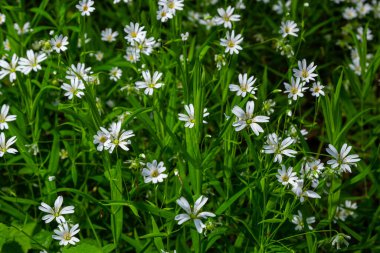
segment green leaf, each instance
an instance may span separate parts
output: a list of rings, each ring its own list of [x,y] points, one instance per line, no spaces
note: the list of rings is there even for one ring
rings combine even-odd
[[[68,247],[63,248],[63,249],[62,253],[86,253],[84,252],[93,253],[103,253],[103,250],[100,248],[94,245],[86,243],[87,242],[79,242],[76,246],[68,248]]]
[[[247,186],[246,186],[234,195],[229,199],[222,204],[216,211],[215,213],[216,215],[220,215],[228,208],[242,195],[250,188]]]

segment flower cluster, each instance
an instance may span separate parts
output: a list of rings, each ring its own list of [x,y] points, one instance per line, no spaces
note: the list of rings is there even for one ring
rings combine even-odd
[[[63,215],[70,214],[74,214],[74,206],[68,206],[62,208],[63,200],[63,196],[58,196],[54,203],[54,207],[50,207],[47,203],[41,202],[39,208],[42,212],[49,213],[41,218],[45,223],[49,223],[55,220],[58,224],[58,229],[54,230],[55,235],[52,235],[52,238],[60,241],[59,244],[65,246],[69,244],[74,245],[80,241],[75,235],[80,232],[79,224],[72,225],[70,221],[65,219]]]

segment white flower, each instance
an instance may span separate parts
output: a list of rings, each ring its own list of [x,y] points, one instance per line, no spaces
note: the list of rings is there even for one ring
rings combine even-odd
[[[358,206],[357,207],[357,203],[353,202],[349,201],[351,200],[346,200],[343,206],[343,204],[337,207],[334,219],[336,220],[341,219],[339,220],[345,221],[349,216],[353,216],[355,215],[354,210],[356,210]]]
[[[126,50],[126,55],[124,57],[126,60],[132,63],[135,63],[139,61],[140,59],[140,55],[138,51],[133,47],[128,47]]]
[[[97,150],[99,151],[103,151],[104,147],[105,149],[105,144],[110,137],[110,132],[106,129],[102,127],[101,126],[99,131],[97,131],[97,134],[93,136],[94,138],[93,144],[94,143],[96,146],[98,143]]]
[[[243,37],[239,33],[236,37],[235,35],[235,31],[233,29],[230,35],[230,31],[227,31],[226,35],[226,39],[222,38],[220,43],[221,45],[226,47],[225,53],[236,54],[238,54],[240,49],[241,51],[242,49],[242,48],[239,44],[243,41]]]
[[[268,99],[263,102],[263,111],[268,115],[272,114],[274,111],[273,107],[277,104],[271,99]]]
[[[299,231],[304,229],[305,224],[304,223],[302,214],[300,210],[298,210],[298,215],[293,215],[292,222],[292,223],[296,225],[295,230]],[[315,222],[315,217],[309,217],[305,219],[309,230],[312,230],[313,228],[310,224],[316,223]]]
[[[55,235],[52,235],[52,238],[58,240],[60,240],[59,244],[65,246],[69,244],[74,245],[81,240],[74,236],[75,235],[80,231],[79,226],[79,224],[75,224],[74,226],[70,227],[69,226],[67,223],[63,223],[59,225],[58,224],[58,229],[54,229]]]
[[[166,7],[160,6],[158,10],[157,11],[157,20],[160,20],[161,22],[165,22],[169,19],[172,19],[173,18],[173,14],[170,9]]]
[[[191,128],[194,127],[195,123],[196,123],[194,107],[193,104],[188,104],[190,105],[185,105],[184,107],[187,113],[187,114],[178,113],[179,119],[181,121],[185,121],[185,127]],[[203,118],[207,117],[210,114],[207,112],[207,108],[204,108],[203,113]],[[208,123],[204,120],[203,119],[203,123],[207,124]]]
[[[117,36],[118,36],[118,32],[117,31],[113,32],[111,28],[106,28],[105,30],[101,31],[101,37],[102,41],[112,42],[115,41]]]
[[[183,10],[184,4],[183,5],[184,0],[159,0],[158,5],[165,7],[174,15],[175,15],[176,10]]]
[[[248,101],[246,105],[246,112],[244,112],[244,110],[238,106],[234,106],[232,110],[233,114],[237,117],[237,122],[234,122],[233,125],[235,127],[235,131],[240,131],[247,127],[251,127],[252,130],[257,136],[264,131],[260,125],[257,123],[265,123],[269,122],[269,117],[267,116],[253,116],[254,106],[254,101]]]
[[[0,137],[0,157],[3,157],[5,153],[7,153],[14,154],[18,152],[16,149],[12,148],[10,148],[11,145],[15,143],[17,139],[16,136],[11,137],[8,141],[6,141],[5,136],[3,132],[1,132]]]
[[[9,74],[9,78],[10,82],[12,82],[17,79],[16,72],[17,71],[19,71],[19,68],[17,67],[18,59],[19,59],[17,55],[15,54],[13,54],[11,62],[9,64],[8,62],[4,60],[0,60],[0,67],[2,68],[0,71],[0,79],[2,79]]]
[[[42,66],[38,64],[47,59],[47,57],[45,53],[35,54],[33,50],[28,50],[27,53],[27,58],[20,58],[19,63],[19,65],[17,69],[27,75],[28,74],[33,70],[33,71],[38,72],[36,71],[43,69],[40,67]]]
[[[349,244],[347,241],[347,240],[351,239],[351,237],[342,233],[339,233],[333,237],[331,241],[333,247],[334,246],[336,245],[336,248],[339,250],[341,247],[342,242],[347,248]]]
[[[102,61],[104,56],[104,53],[100,51],[98,51],[93,55],[97,61]]]
[[[181,33],[181,37],[182,41],[187,41],[189,36],[189,32],[185,32],[187,33]]]
[[[283,0],[278,0],[276,4],[273,5],[272,10],[276,12],[277,14],[282,15],[285,9],[286,13],[290,8],[291,4],[291,1],[289,0],[286,1],[285,4],[285,6]]]
[[[0,24],[1,26],[4,22],[5,24],[6,18],[6,16],[2,13],[0,13]]]
[[[119,146],[121,148],[126,151],[130,150],[127,146],[132,142],[128,139],[134,136],[132,129],[127,131],[121,130],[121,123],[120,121],[116,123],[114,122],[112,123],[109,130],[110,134],[108,140],[104,143],[105,149],[109,151],[109,153],[112,153],[115,147]]]
[[[66,73],[66,78],[69,79],[79,79],[81,82],[82,80],[82,79],[87,82],[90,80],[90,75],[92,74],[91,67],[86,68],[84,63],[78,63],[76,67],[73,63],[67,70]]]
[[[313,73],[315,70],[317,66],[316,64],[314,67],[314,62],[312,62],[308,67],[305,59],[303,59],[301,63],[301,61],[298,61],[298,65],[299,69],[293,69],[294,75],[295,77],[300,78],[301,78],[301,80],[307,83],[311,80],[316,80],[313,78],[317,76],[318,75]]]
[[[311,190],[308,190],[304,189],[304,181],[303,179],[299,179],[293,184],[292,185],[292,190],[294,194],[298,197],[300,197],[300,201],[301,203],[304,202],[305,198],[305,197],[312,198],[321,198],[321,196],[315,192]]]
[[[352,7],[348,7],[344,9],[343,14],[342,14],[345,19],[349,20],[353,19],[357,17],[357,13],[355,9]]]
[[[304,174],[309,176],[309,178],[319,178],[319,176],[322,172],[324,169],[324,163],[321,163],[320,159],[313,159],[313,160],[306,162],[305,167],[304,165],[304,170],[301,170]]]
[[[360,60],[361,59],[357,58],[353,60],[351,64],[349,64],[350,69],[353,71],[354,71],[355,74],[359,76],[361,75],[361,72],[362,68],[361,70]]]
[[[246,7],[243,1],[244,0],[238,0],[238,2],[236,4],[236,8],[239,9],[246,9]]]
[[[362,40],[364,33],[364,28],[361,26],[357,28],[357,32],[356,36],[359,41],[363,41]],[[368,28],[367,27],[366,35],[366,39],[367,41],[371,41],[373,38],[373,36],[372,31]]]
[[[239,85],[231,84],[229,86],[230,91],[237,92],[237,96],[240,96],[245,97],[247,93],[251,94],[255,94],[255,92],[257,89],[258,88],[254,87],[253,86],[256,81],[256,77],[255,79],[254,76],[250,76],[248,80],[247,77],[247,73],[243,74],[239,74],[238,78],[239,80]]]
[[[46,222],[44,223],[49,223],[55,219],[58,223],[65,223],[66,221],[64,217],[62,216],[65,214],[70,214],[74,213],[74,206],[69,206],[61,208],[62,206],[63,201],[63,197],[59,195],[55,201],[53,209],[52,207],[51,207],[47,204],[43,202],[41,202],[41,206],[37,207],[42,211],[47,213],[49,213],[41,218]]]
[[[325,94],[323,90],[324,86],[320,84],[320,82],[318,81],[314,83],[313,82],[313,87],[310,88],[311,93],[312,91],[312,96],[319,97],[321,94],[321,96],[325,96]]]
[[[168,175],[163,173],[166,169],[164,166],[164,164],[161,160],[161,162],[157,164],[157,161],[155,160],[151,163],[148,162],[147,165],[148,168],[143,168],[142,174],[144,177],[144,182],[146,183],[148,183],[153,182],[151,183],[156,184],[159,182],[163,182],[164,179],[167,178]]]
[[[127,41],[131,43],[134,41],[140,40],[144,40],[146,36],[146,31],[144,31],[144,26],[140,26],[139,23],[136,23],[130,22],[130,25],[125,27],[124,30],[127,34],[128,35],[124,38],[128,40]]]
[[[297,33],[299,30],[296,23],[294,21],[288,20],[286,22],[282,22],[281,25],[280,29],[280,33],[282,36],[284,38],[289,35],[293,36],[298,37]]]
[[[158,83],[158,82],[162,75],[162,73],[155,71],[152,78],[150,71],[143,71],[142,73],[144,80],[145,81],[139,81],[135,82],[136,88],[141,89],[145,89],[144,93],[147,95],[151,96],[153,94],[154,88],[156,89],[160,88],[163,84],[164,83]]]
[[[62,89],[66,91],[64,95],[68,97],[68,99],[73,99],[74,96],[81,98],[84,94],[83,89],[84,91],[85,87],[82,81],[81,81],[77,78],[73,78],[75,79],[70,79],[70,84],[64,83],[61,86]]]
[[[352,148],[353,147],[349,146],[345,143],[342,147],[339,154],[337,150],[333,145],[329,144],[328,148],[326,150],[334,159],[329,160],[328,159],[327,164],[331,165],[332,170],[333,169],[337,168],[337,172],[339,173],[344,172],[350,172],[351,174],[351,170],[350,165],[357,166],[357,164],[355,164],[361,160],[357,154],[349,155],[348,155]]]
[[[68,40],[68,38],[66,35],[64,38],[62,34],[58,36],[55,36],[55,38],[52,38],[50,41],[53,50],[54,50],[58,53],[68,50],[66,46],[70,43],[66,40]]]
[[[96,8],[92,7],[94,3],[94,1],[90,0],[82,0],[82,2],[81,0],[77,6],[76,4],[76,8],[80,11],[82,16],[90,16],[90,13],[94,11],[95,9]]]
[[[217,17],[216,19],[216,23],[219,25],[223,24],[225,28],[229,28],[230,29],[232,28],[232,24],[231,21],[240,21],[240,15],[236,14],[233,14],[234,10],[234,8],[230,6],[229,5],[225,11],[223,8],[218,8],[217,11],[220,17]]]
[[[30,22],[26,22],[21,28],[16,22],[14,25],[14,29],[17,31],[18,35],[22,35],[27,33],[33,30],[31,29],[30,28]]]
[[[356,6],[356,9],[359,15],[359,17],[363,18],[364,17],[372,10],[372,6],[370,4],[361,2],[358,2]]]
[[[294,173],[292,167],[289,167],[287,170],[286,167],[283,165],[280,166],[283,168],[279,169],[278,168],[278,173],[276,176],[278,180],[281,184],[286,186],[290,184],[294,184],[298,178],[295,171]]]
[[[285,149],[293,143],[293,141],[291,137],[287,137],[287,138],[281,141],[281,138],[278,137],[276,133],[272,133],[267,136],[266,146],[265,144],[263,147],[263,152],[269,154],[273,154],[275,155],[274,160],[274,162],[282,163],[282,155],[285,155],[290,157],[294,157],[294,155],[298,153],[297,152],[291,149]]]
[[[9,105],[5,104],[1,106],[0,121],[0,130],[7,129],[8,129],[8,125],[7,122],[8,122],[16,120],[16,115],[8,115],[9,109]]]
[[[152,37],[148,38],[138,39],[132,43],[136,51],[140,53],[140,52],[144,54],[149,55],[153,52],[153,49],[156,44],[156,42],[154,38]]]
[[[297,100],[298,97],[304,97],[303,92],[308,89],[307,87],[303,87],[303,83],[300,82],[300,78],[293,79],[295,78],[291,77],[291,85],[288,83],[284,82],[285,87],[286,91],[285,89],[284,93],[289,93],[288,96],[288,98],[292,98],[293,100]]]
[[[200,212],[200,209],[204,206],[208,199],[207,197],[201,196],[195,201],[194,206],[193,210],[192,210],[188,201],[183,197],[182,197],[176,201],[179,206],[187,212],[184,214],[180,214],[175,216],[175,220],[178,221],[178,225],[180,225],[187,221],[191,219],[193,219],[198,233],[202,233],[202,232],[205,227],[205,226],[200,219],[205,219],[208,217],[215,217],[215,214],[214,214],[210,212]]]
[[[110,79],[114,81],[118,81],[120,78],[122,74],[122,70],[120,68],[116,67],[115,67],[111,69],[109,73],[110,77]]]
[[[7,39],[6,38],[3,42],[4,50],[9,51],[11,50],[11,46],[9,40]]]

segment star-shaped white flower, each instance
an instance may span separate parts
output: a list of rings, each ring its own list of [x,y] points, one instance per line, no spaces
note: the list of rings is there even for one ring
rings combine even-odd
[[[74,206],[69,206],[61,208],[62,206],[63,201],[63,197],[62,196],[58,196],[58,197],[55,201],[53,209],[52,207],[51,207],[47,204],[43,202],[42,202],[40,207],[39,205],[39,209],[44,212],[49,213],[41,218],[46,222],[44,223],[49,223],[55,219],[59,224],[67,222],[63,216],[65,214],[69,214],[74,213]]]
[[[180,225],[187,221],[191,219],[193,220],[195,225],[198,232],[198,233],[202,233],[202,232],[205,227],[205,226],[200,219],[205,219],[209,217],[215,217],[215,214],[210,212],[200,212],[200,209],[204,206],[208,199],[207,197],[201,196],[195,202],[193,210],[192,209],[188,201],[183,197],[182,197],[176,201],[179,206],[186,211],[186,213],[175,216],[175,220],[178,221],[178,225]]]

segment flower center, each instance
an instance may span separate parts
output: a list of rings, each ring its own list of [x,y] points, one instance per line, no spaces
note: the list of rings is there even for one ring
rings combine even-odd
[[[247,122],[245,123],[249,124],[253,123],[253,120],[251,119],[249,119],[245,121]]]
[[[83,7],[83,11],[88,11],[89,8],[88,5],[84,5]]]
[[[227,45],[228,45],[228,47],[232,48],[236,45],[235,44],[232,40],[230,40]]]
[[[289,181],[289,177],[287,175],[283,175],[282,178],[283,183],[284,182],[288,182]]]
[[[116,145],[120,144],[119,143],[119,141],[120,140],[117,139],[113,140],[113,143]]]
[[[291,93],[294,94],[294,95],[298,93],[298,89],[296,87],[292,87],[291,89]]]
[[[5,117],[4,116],[0,114],[0,123],[5,123]]]
[[[99,139],[99,140],[101,143],[105,143],[107,139],[106,136],[101,136]]]
[[[284,31],[285,29],[285,33],[290,33],[290,28],[289,27],[285,27]]]
[[[138,37],[137,36],[137,33],[134,31],[131,32],[131,37],[134,38]]]
[[[56,45],[57,48],[60,48],[62,46],[61,42],[57,42]]]
[[[64,233],[63,235],[63,239],[67,241],[71,240],[71,234],[69,233]]]
[[[223,17],[224,21],[228,22],[229,20],[230,22],[230,18],[226,13]]]
[[[158,177],[159,175],[158,169],[157,171],[156,169],[151,172],[151,177]]]
[[[305,69],[303,69],[301,75],[303,78],[307,78],[309,75],[308,71]]]
[[[170,9],[174,9],[175,5],[174,2],[170,2],[168,5],[168,6]]]

